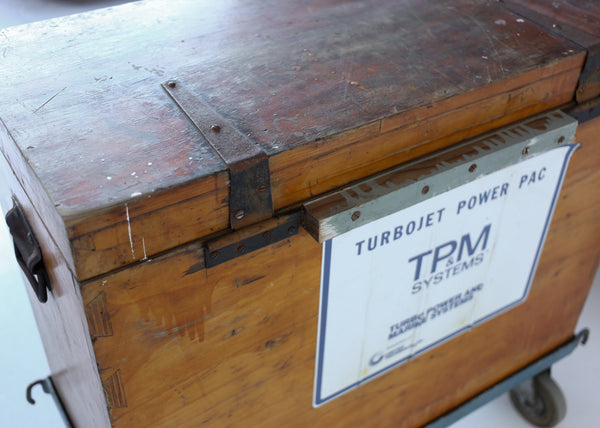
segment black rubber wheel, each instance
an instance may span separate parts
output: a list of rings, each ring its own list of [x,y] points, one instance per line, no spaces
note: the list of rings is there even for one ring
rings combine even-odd
[[[513,404],[519,413],[528,421],[534,425],[541,427],[553,427],[563,420],[566,414],[566,402],[563,394],[560,388],[551,377],[548,370],[523,383],[514,389],[510,391],[510,397]]]

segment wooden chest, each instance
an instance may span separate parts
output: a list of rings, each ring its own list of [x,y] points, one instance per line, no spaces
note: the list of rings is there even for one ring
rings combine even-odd
[[[560,15],[540,0],[521,3],[486,1],[261,1],[250,2],[146,1],[1,31],[0,168],[3,212],[20,205],[39,242],[51,286],[45,304],[29,292],[56,386],[76,426],[328,426],[337,425],[420,426],[448,411],[571,338],[600,255],[600,153],[599,84],[600,15],[585,2],[559,1]],[[457,186],[427,179],[454,164],[466,168],[459,179],[467,183],[483,164],[484,142],[506,137],[528,140],[511,164],[536,155],[532,142],[558,120],[556,144],[567,144],[562,126],[570,121],[560,108],[580,118],[575,140],[578,144],[548,218],[524,301],[414,356],[371,379],[362,378],[330,400],[318,400],[323,326],[323,242],[343,231],[327,219],[344,217],[347,230],[383,216],[367,217],[370,187],[382,174],[403,192],[398,207],[409,207]],[[406,185],[419,186],[407,197]],[[371,250],[371,240],[357,249]]]

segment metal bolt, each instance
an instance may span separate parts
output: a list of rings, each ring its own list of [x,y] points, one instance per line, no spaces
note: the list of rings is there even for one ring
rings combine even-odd
[[[213,132],[218,133],[220,132],[221,128],[218,124],[212,124],[210,128]]]
[[[244,218],[245,217],[245,213],[244,210],[240,209],[235,212],[234,217],[238,220],[240,220]]]
[[[558,30],[562,29],[560,28],[562,27],[558,24],[553,24],[552,27]]]
[[[264,184],[262,184],[258,186],[257,191],[261,193],[266,191],[268,189],[268,185]]]
[[[563,136],[562,136],[558,139],[558,143],[560,144],[564,142],[565,141],[565,137]]]
[[[219,256],[219,252],[218,251],[214,251],[210,253],[210,258],[214,259],[218,257]]]
[[[522,152],[523,155],[528,155],[530,151],[530,148],[529,147],[525,147]]]
[[[359,212],[361,211],[356,211],[352,214],[351,219],[353,221],[355,221],[360,218],[361,213]]]
[[[288,233],[291,235],[294,235],[292,234],[296,233],[296,227],[294,226],[290,226],[288,229]]]
[[[246,251],[246,248],[244,244],[239,245],[236,249],[236,250],[238,253],[242,253]]]
[[[421,192],[422,194],[426,194],[428,193],[430,188],[429,189],[429,185],[428,187],[427,185],[423,187]]]
[[[476,164],[472,164],[469,168],[468,170],[472,173],[473,172],[476,170],[477,166]]]
[[[262,237],[265,239],[267,239],[271,238],[272,234],[273,233],[269,230],[266,231],[262,233]]]
[[[167,82],[167,86],[170,88],[175,88],[176,86],[176,81],[172,80],[170,80]]]

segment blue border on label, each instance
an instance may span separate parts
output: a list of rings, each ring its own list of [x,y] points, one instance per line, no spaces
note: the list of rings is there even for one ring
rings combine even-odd
[[[319,321],[319,329],[318,336],[319,340],[317,346],[317,358],[318,360],[315,384],[315,389],[314,404],[319,405],[334,397],[319,401],[319,397],[321,397],[321,393],[323,366],[322,364],[324,355],[327,317],[330,271],[330,267],[332,247],[332,241],[329,240],[324,243],[323,280],[323,284],[321,288],[321,311]]]
[[[522,303],[526,298],[529,292],[549,228],[559,194],[563,184],[568,164],[573,153],[579,146],[578,144],[570,143],[559,146],[569,148],[565,156],[559,177],[538,247],[523,296],[516,301],[486,316],[475,321],[471,324],[439,340],[403,359],[393,363],[370,375],[326,397],[322,397],[323,362],[325,349],[325,340],[329,292],[330,268],[332,249],[332,239],[324,242],[323,280],[321,291],[320,313],[317,349],[317,362],[313,406],[317,407],[343,394],[404,363],[409,360],[426,352],[446,341],[451,339],[476,326]]]

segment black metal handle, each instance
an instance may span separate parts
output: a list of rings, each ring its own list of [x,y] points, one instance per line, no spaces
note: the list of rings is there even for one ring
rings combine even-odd
[[[45,267],[41,250],[37,240],[21,208],[15,200],[14,206],[6,215],[6,222],[13,240],[14,244],[16,259],[29,281],[39,301],[44,304],[47,300],[47,292],[50,288],[50,284],[47,272]]]
[[[33,405],[35,404],[32,394],[32,390],[36,385],[40,385],[43,389],[46,394],[50,394],[53,398],[64,423],[67,428],[73,428],[73,424],[69,416],[66,411],[64,404],[57,390],[51,377],[47,377],[47,378],[35,381],[28,386],[26,390],[26,398],[29,403]]]

